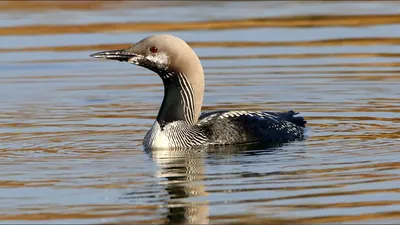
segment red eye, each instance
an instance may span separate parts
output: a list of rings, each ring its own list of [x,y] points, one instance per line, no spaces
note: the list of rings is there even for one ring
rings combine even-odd
[[[150,48],[150,52],[154,53],[158,52],[158,49],[154,46]]]

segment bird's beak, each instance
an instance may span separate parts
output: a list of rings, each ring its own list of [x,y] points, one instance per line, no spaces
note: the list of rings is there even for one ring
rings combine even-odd
[[[90,56],[94,58],[102,58],[112,60],[125,61],[129,61],[133,59],[138,57],[138,55],[126,50],[127,49],[123,49],[121,50],[117,50],[105,51],[92,54]]]

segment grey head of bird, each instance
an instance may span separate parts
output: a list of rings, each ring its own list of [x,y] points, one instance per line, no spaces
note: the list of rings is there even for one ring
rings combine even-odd
[[[159,74],[163,79],[163,75],[170,73],[181,73],[186,75],[184,76],[202,76],[203,70],[199,59],[194,51],[186,42],[179,38],[168,34],[162,34],[160,35],[153,35],[145,38],[125,49],[105,51],[92,54],[91,57],[128,62],[151,70]]]
[[[196,122],[199,117],[201,110],[204,92],[204,72],[200,60],[192,48],[186,42],[179,38],[168,34],[148,36],[135,44],[125,49],[99,52],[91,55],[93,57],[128,62],[151,70],[159,75],[163,81],[165,93],[162,105],[160,110],[159,117],[165,117],[182,119],[186,114],[182,112],[191,112],[192,123]]]

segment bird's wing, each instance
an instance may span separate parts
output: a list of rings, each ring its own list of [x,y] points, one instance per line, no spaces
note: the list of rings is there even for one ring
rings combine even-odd
[[[276,113],[260,111],[218,111],[216,112],[204,113],[199,119],[198,126],[202,128],[204,132],[212,142],[216,142],[218,144],[232,144],[258,142],[275,142],[279,143],[302,139],[306,121],[301,117],[294,117],[297,113],[292,111]]]

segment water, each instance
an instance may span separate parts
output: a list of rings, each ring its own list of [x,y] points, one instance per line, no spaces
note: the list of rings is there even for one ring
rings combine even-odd
[[[22,5],[10,0],[0,4],[0,142],[0,220],[4,223],[151,224],[158,223],[211,223],[216,224],[247,223],[395,223],[400,217],[399,104],[400,29],[397,2],[216,2],[212,3],[190,2],[128,2],[115,4],[111,2],[34,2]],[[143,151],[141,141],[154,120],[161,102],[163,93],[160,79],[147,70],[124,63],[91,59],[89,55],[98,51],[123,48],[153,33],[171,33],[189,42],[201,58],[206,74],[206,91],[203,110],[238,109],[279,111],[296,110],[307,119],[310,130],[308,140],[270,149],[229,148],[206,152],[157,151],[150,153]]]

